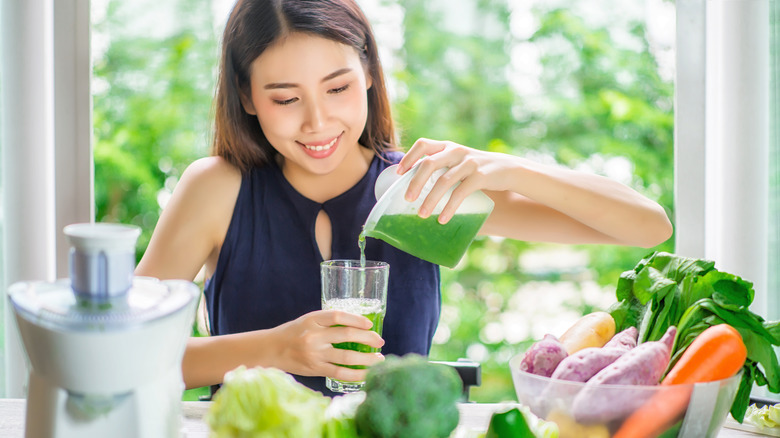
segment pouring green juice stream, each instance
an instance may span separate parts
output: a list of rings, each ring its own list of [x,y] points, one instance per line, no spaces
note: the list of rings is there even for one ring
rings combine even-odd
[[[487,217],[488,213],[455,215],[446,225],[438,224],[438,215],[422,218],[415,214],[395,215],[383,215],[374,228],[361,232],[358,239],[358,245],[360,252],[360,267],[365,268],[366,263],[365,254],[366,236],[378,238],[416,256],[441,265],[453,267],[457,264]],[[358,298],[330,300],[324,303],[324,308],[346,311],[350,313],[363,315],[373,323],[372,330],[381,335],[385,312],[380,301],[362,298],[366,280],[365,272],[362,268],[358,277],[359,287]],[[353,350],[360,352],[379,352],[379,349],[355,342],[333,343],[336,348]],[[341,365],[362,370],[363,366]]]
[[[359,234],[358,245],[360,252],[360,267],[364,269],[366,264],[365,253],[366,237],[370,236],[383,240],[400,249],[431,262],[446,266],[454,267],[459,261],[489,213],[455,215],[446,225],[438,224],[438,215],[422,218],[415,214],[395,215],[382,216],[376,226]],[[362,298],[366,280],[365,271],[361,269],[357,279],[359,286],[358,298],[344,299],[325,301],[324,309],[335,309],[365,316],[373,323],[372,330],[381,335],[384,315],[384,311],[380,301]],[[360,352],[379,352],[380,349],[373,348],[363,344],[351,342],[333,344],[336,348],[353,350]],[[363,366],[355,366],[341,365],[362,370]]]
[[[360,266],[364,269],[366,264],[365,253],[366,237],[376,237],[416,256],[441,265],[453,267],[457,264],[487,217],[488,213],[482,214],[468,214],[456,215],[446,225],[438,224],[438,216],[422,218],[415,214],[382,216],[374,229],[361,231],[358,240],[358,245],[360,252]],[[363,315],[373,322],[372,330],[382,333],[384,309],[374,310],[364,303],[343,300],[337,304],[335,299],[332,303],[326,303],[327,308],[343,310]],[[360,343],[345,342],[333,345],[337,348],[348,349],[363,352],[378,352],[379,350]],[[365,272],[361,272],[358,279],[361,299],[365,284]]]
[[[420,205],[435,181],[446,169],[441,169],[432,177],[416,201],[406,202],[403,195],[408,188],[410,180],[417,171],[417,165],[400,177],[391,165],[378,177],[375,187],[375,193],[378,200],[368,217],[358,238],[360,254],[359,266],[352,265],[352,281],[339,285],[346,290],[352,290],[350,298],[328,299],[332,292],[326,281],[343,281],[329,275],[328,264],[335,264],[340,262],[323,262],[323,309],[336,309],[366,316],[374,324],[371,329],[381,336],[385,309],[388,265],[384,264],[384,279],[380,281],[384,292],[381,301],[371,303],[372,297],[365,292],[377,289],[374,276],[367,280],[368,264],[376,267],[377,262],[367,262],[365,255],[366,237],[378,238],[403,251],[432,263],[452,268],[456,266],[493,209],[493,201],[479,190],[469,195],[446,224],[438,223],[439,213],[450,197],[452,188],[440,201],[433,214],[425,218],[419,216]],[[326,385],[332,390],[339,392],[359,391],[363,382],[345,382],[327,378]],[[333,343],[336,348],[354,350],[360,352],[380,352],[376,348],[353,342]],[[347,366],[351,368],[365,368],[362,366]]]

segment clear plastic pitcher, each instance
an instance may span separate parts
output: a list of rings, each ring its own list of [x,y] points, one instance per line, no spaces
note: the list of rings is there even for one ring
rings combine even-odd
[[[460,205],[451,219],[445,224],[438,223],[438,216],[450,198],[454,186],[443,196],[429,217],[421,218],[418,214],[419,208],[438,179],[448,169],[440,169],[435,172],[423,188],[419,197],[413,202],[406,201],[404,195],[412,178],[416,174],[418,166],[414,167],[402,176],[396,174],[396,166],[390,166],[379,175],[375,187],[375,193],[378,201],[370,213],[364,227],[364,235],[380,239],[405,252],[427,261],[452,268],[458,263],[475,237],[494,207],[493,201],[481,191],[472,192]]]

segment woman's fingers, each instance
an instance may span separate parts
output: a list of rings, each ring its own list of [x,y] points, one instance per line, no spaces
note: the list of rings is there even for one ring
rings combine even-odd
[[[380,353],[373,353],[359,352],[352,350],[333,348],[333,350],[329,353],[327,358],[329,363],[340,365],[361,366],[371,366],[384,360],[384,356]]]
[[[432,155],[442,151],[446,148],[447,144],[446,142],[420,138],[413,145],[400,161],[397,171],[401,175],[413,167],[415,163],[425,155]]]
[[[360,353],[353,351],[345,355],[344,350],[334,348],[333,344],[348,342],[364,344],[374,348],[381,348],[385,341],[376,333],[370,330],[372,322],[363,316],[334,310],[320,310],[311,312],[281,326],[276,329],[280,334],[280,344],[279,367],[294,374],[313,376],[333,376],[333,364],[356,365],[370,365],[383,358],[376,353]]]
[[[324,366],[324,371],[323,376],[326,377],[347,382],[356,382],[365,381],[368,369],[356,369],[345,367],[330,363],[329,363]]]
[[[312,336],[316,336],[317,343],[330,344],[348,342],[353,342],[367,345],[374,348],[380,348],[384,345],[384,341],[378,333],[370,330],[372,323],[369,319],[363,316],[336,310],[315,311],[311,314],[316,318],[315,321],[320,327]]]
[[[443,172],[446,174],[448,169],[456,166],[462,162],[467,152],[465,147],[454,145],[448,145],[441,148],[436,148],[437,152],[429,154],[426,158],[419,163],[416,173],[410,181],[405,197],[406,200],[412,202],[418,198],[424,187],[436,172]],[[445,190],[442,194],[447,192]]]
[[[346,381],[359,381],[364,380],[369,367],[384,360],[384,356],[379,353],[361,353],[356,351],[333,348],[332,352],[328,357],[328,363],[324,368],[324,376]],[[367,369],[356,369],[347,367],[341,365],[359,366],[363,366]]]
[[[480,188],[477,178],[470,176],[462,180],[458,186],[453,190],[448,201],[439,214],[438,222],[445,225],[454,215],[457,210],[468,196]]]
[[[451,189],[450,196],[446,203],[438,212],[438,222],[444,224],[448,222],[468,195],[479,190],[489,190],[498,191],[507,190],[508,186],[506,175],[510,167],[506,162],[506,155],[474,149],[454,143],[419,139],[401,161],[405,170],[426,155],[418,164],[416,173],[410,181],[404,198],[410,202],[417,200],[425,190],[425,199],[421,202],[418,213],[424,219],[437,212],[437,207]],[[437,179],[430,188],[425,188],[434,175]]]
[[[364,381],[369,370],[369,367],[385,359],[384,357],[378,354],[364,353],[355,353],[357,354],[371,358],[371,360],[365,361],[365,368],[359,369],[338,365],[338,362],[330,363],[326,364],[323,368],[324,371],[323,376],[339,380],[351,382],[360,381]]]
[[[450,197],[444,207],[440,210],[438,220],[442,224],[447,223],[457,209],[468,195],[475,191],[479,188],[477,181],[473,176],[476,169],[476,164],[473,160],[465,159],[458,164],[451,167],[439,177],[421,205],[419,212],[420,216],[424,218],[433,213],[448,191],[452,190]]]
[[[312,314],[316,323],[324,327],[330,327],[336,325],[340,325],[354,327],[361,329],[367,330],[371,328],[373,324],[369,319],[364,316],[337,310],[324,310],[313,312]]]
[[[364,344],[374,348],[380,348],[384,345],[384,341],[379,334],[373,331],[353,328],[351,327],[331,327],[323,336],[323,341],[329,343],[334,344],[348,342]]]

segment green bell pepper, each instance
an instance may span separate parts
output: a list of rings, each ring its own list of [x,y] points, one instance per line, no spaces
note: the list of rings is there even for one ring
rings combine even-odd
[[[488,429],[484,438],[536,438],[536,436],[532,431],[523,413],[517,408],[513,408],[507,411],[494,413],[491,417]]]

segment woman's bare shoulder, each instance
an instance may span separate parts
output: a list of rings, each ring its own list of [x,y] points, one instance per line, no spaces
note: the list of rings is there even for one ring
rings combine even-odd
[[[160,278],[193,278],[205,263],[218,252],[227,230],[241,185],[241,174],[239,170],[220,157],[206,157],[198,160],[189,165],[182,175],[158,222],[148,248],[136,271],[142,275],[149,275]]]
[[[184,172],[181,179],[198,183],[222,183],[229,184],[241,180],[241,173],[239,169],[220,156],[209,156],[197,160],[191,163]]]
[[[241,182],[242,175],[239,169],[220,157],[212,156],[196,160],[186,168],[177,184],[177,190],[183,191],[188,198],[193,197],[200,201],[217,200],[232,197],[229,195],[237,195]]]

